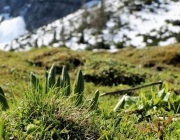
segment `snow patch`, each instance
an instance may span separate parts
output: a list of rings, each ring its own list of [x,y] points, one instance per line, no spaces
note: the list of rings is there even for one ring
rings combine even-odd
[[[90,8],[96,5],[102,3],[99,1],[92,1],[85,3],[83,7],[86,8]]]
[[[15,39],[16,38],[23,34],[25,31],[25,23],[23,18],[22,17],[18,17],[16,18],[15,18],[8,20],[3,21],[0,26],[0,43]]]
[[[23,18],[21,17],[17,17],[12,19],[6,20],[5,19],[2,23],[1,21],[0,28],[0,49],[4,49],[3,48],[4,41],[5,42],[11,41],[17,38],[25,33],[25,28],[26,26]]]

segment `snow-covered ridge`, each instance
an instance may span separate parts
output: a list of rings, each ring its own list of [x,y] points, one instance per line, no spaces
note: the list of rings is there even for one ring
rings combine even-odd
[[[112,50],[118,47],[134,46],[140,48],[149,45],[157,44],[158,45],[166,45],[175,43],[178,41],[175,35],[180,32],[180,25],[174,25],[170,23],[168,25],[167,21],[178,20],[180,19],[180,2],[175,2],[167,1],[166,4],[162,4],[160,8],[156,8],[158,4],[153,3],[145,8],[140,10],[130,11],[127,7],[123,1],[115,0],[106,0],[103,6],[105,14],[108,14],[104,26],[100,30],[94,27],[96,16],[98,20],[98,10],[101,9],[102,11],[102,6],[99,2],[96,6],[86,9],[81,9],[76,12],[45,26],[42,27],[32,33],[28,33],[11,42],[1,43],[0,45],[0,49],[7,50],[28,50],[34,47],[49,46],[58,47],[62,45],[65,45],[73,50],[82,50],[92,48],[110,48],[112,52]],[[89,25],[93,25],[93,27],[88,27]],[[154,12],[150,12],[148,8]],[[1,24],[0,27],[1,30]]]

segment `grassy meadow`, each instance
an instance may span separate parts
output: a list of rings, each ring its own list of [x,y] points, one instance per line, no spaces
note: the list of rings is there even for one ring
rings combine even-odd
[[[94,52],[90,51],[73,51],[65,47],[33,49],[26,52],[8,52],[0,51],[0,87],[3,89],[5,97],[0,100],[2,104],[0,122],[0,139],[9,140],[45,140],[49,139],[68,140],[76,139],[83,140],[87,139],[96,140],[130,140],[134,139],[141,140],[176,140],[180,139],[180,121],[179,117],[180,109],[180,48],[180,44],[170,45],[171,46],[161,47],[155,46],[141,49],[131,48],[131,47],[120,49],[119,52],[111,53],[103,51]],[[162,85],[155,85],[140,89],[113,95],[101,96],[103,93],[116,91],[144,85],[161,81]],[[5,98],[8,104],[7,108],[3,108]],[[56,68],[53,74],[52,64]],[[49,85],[51,80],[53,84]],[[55,77],[51,76],[55,73]]]

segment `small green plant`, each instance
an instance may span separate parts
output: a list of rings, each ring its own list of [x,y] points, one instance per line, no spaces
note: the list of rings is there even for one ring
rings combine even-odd
[[[51,68],[48,75],[48,85],[47,83],[48,88],[51,88],[55,85],[56,81],[56,68],[54,64],[51,66]]]
[[[98,105],[99,91],[98,90],[94,93],[94,97],[93,97],[91,102],[90,105],[90,110],[94,110],[97,109]]]
[[[62,85],[61,84],[62,82],[60,77],[59,75],[56,83],[57,92],[59,92],[59,90],[60,90]]]
[[[62,79],[61,83],[62,82],[61,84],[62,88],[66,89],[64,91],[64,96],[69,96],[71,91],[70,90],[70,77],[67,71],[66,67],[63,67],[62,74]]]
[[[4,134],[4,120],[2,119],[0,119],[0,139],[2,139]]]
[[[30,79],[31,87],[33,92],[38,92],[38,93],[45,90],[45,93],[48,93],[50,89],[56,88],[56,92],[57,92],[61,89],[64,89],[60,91],[64,93],[61,95],[64,96],[69,96],[71,92],[70,83],[70,77],[65,66],[63,67],[62,74],[62,81],[59,75],[57,81],[56,80],[56,68],[54,64],[53,64],[50,69],[49,73],[47,72],[45,72],[45,89],[42,89],[42,85],[44,84],[41,84],[39,79],[35,76],[35,74],[31,72],[30,75]],[[83,74],[81,70],[79,70],[74,83],[73,90],[74,95],[73,99],[75,103],[75,106],[77,106],[83,103],[84,84],[84,78]],[[96,108],[99,96],[99,91],[96,91],[93,99],[90,105],[90,109],[92,110]]]
[[[30,75],[30,83],[31,89],[34,91],[32,92],[37,92],[41,89],[40,88],[39,80],[33,72],[31,72]]]
[[[78,75],[77,73],[76,79],[74,83],[73,92],[75,96],[75,105],[77,106],[83,103],[83,99],[84,85],[84,79],[83,74],[81,70],[79,70]]]
[[[9,108],[9,106],[6,98],[4,92],[2,88],[0,86],[0,102],[2,105],[2,109],[5,110]]]
[[[48,81],[48,72],[46,71],[44,72],[45,84],[45,91],[46,95],[48,91],[48,85],[47,87]]]
[[[168,86],[165,82],[164,84],[164,87],[159,91],[158,92],[154,91],[151,92],[153,93],[147,93],[147,94],[140,92],[138,97],[131,97],[127,95],[125,95],[121,98],[117,104],[114,109],[114,111],[119,111],[124,109],[127,111],[139,112],[146,116],[150,115],[151,114],[155,111],[160,108],[164,108],[167,111],[172,111],[175,113],[179,113],[180,111],[180,100],[177,95],[173,92],[172,91],[168,91]]]

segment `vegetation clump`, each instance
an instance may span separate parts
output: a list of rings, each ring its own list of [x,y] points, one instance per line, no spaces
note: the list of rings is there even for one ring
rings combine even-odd
[[[5,124],[2,128],[4,131],[3,137],[8,137],[14,139],[80,139],[96,139],[100,136],[97,130],[91,119],[91,111],[96,110],[98,102],[97,99],[97,94],[89,105],[83,98],[84,86],[83,88],[84,83],[81,70],[79,72],[75,81],[74,88],[74,94],[70,95],[70,90],[66,90],[70,85],[67,70],[63,66],[62,79],[56,81],[56,69],[54,65],[52,65],[51,69],[45,78],[44,82],[37,78],[36,75],[31,72],[30,77],[31,89],[25,93],[25,98],[21,102],[17,104],[19,106],[11,110],[3,113],[1,117],[3,118]],[[3,107],[7,107],[7,102],[3,102]],[[81,100],[78,98],[81,97]]]
[[[121,63],[117,61],[111,60],[107,61],[101,61],[91,62],[87,65],[93,69],[87,71],[84,77],[87,82],[92,82],[96,85],[100,84],[106,86],[110,86],[114,85],[116,86],[120,84],[128,85],[133,86],[140,84],[140,83],[145,81],[145,80],[148,76],[148,74],[144,73],[135,73],[135,72],[131,70],[134,69],[133,66]]]
[[[46,69],[49,69],[50,68],[52,63],[56,64],[57,72],[61,72],[63,67],[61,66],[67,66],[65,67],[69,70],[72,70],[79,66],[83,65],[84,64],[84,60],[78,55],[73,55],[67,52],[62,52],[56,50],[52,51],[49,51],[38,55],[32,58],[31,63],[31,65],[33,65],[37,67],[46,67]]]

